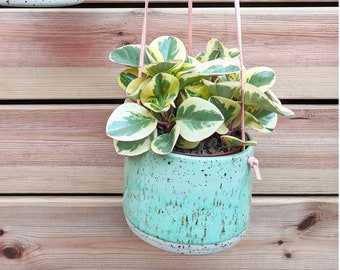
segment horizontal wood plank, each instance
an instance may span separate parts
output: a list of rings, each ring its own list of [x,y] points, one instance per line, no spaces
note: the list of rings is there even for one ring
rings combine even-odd
[[[270,270],[275,269],[314,270],[318,269],[329,270],[338,270],[338,222],[337,197],[254,197],[251,220],[248,231],[240,243],[228,251],[208,256],[185,256],[168,253],[157,249],[145,243],[132,234],[125,222],[121,207],[121,198],[117,197],[0,197],[0,265],[4,270],[14,269],[18,270],[31,269],[39,270],[52,269],[162,269],[227,269],[253,269]]]
[[[124,69],[118,66],[109,67],[0,67],[0,72],[1,76],[0,81],[0,99],[5,100],[13,100],[17,99],[26,100],[57,99],[121,99],[125,98],[125,92],[118,86],[117,79],[117,74]],[[337,84],[338,84],[338,67],[323,67],[318,70],[318,76],[313,76],[316,68],[312,67],[307,68],[295,67],[288,68],[284,67],[276,67],[277,80],[274,89],[275,93],[282,99],[334,99],[338,98]],[[323,78],[322,88],[322,92],[320,92],[320,78]]]
[[[117,155],[114,151],[112,140],[105,135],[106,122],[111,112],[117,105],[2,105],[0,109],[0,156],[5,158],[0,159],[0,193],[121,193],[123,182],[123,157]],[[296,112],[294,116],[287,118],[280,118],[277,129],[271,134],[252,133],[258,144],[256,148],[256,155],[259,160],[264,181],[254,183],[254,193],[259,194],[333,194],[337,192],[338,174],[338,107],[334,105],[287,105]]]
[[[108,61],[110,51],[125,44],[140,42],[142,16],[144,11],[140,8],[114,9],[67,9],[0,9],[0,34],[1,38],[0,49],[0,99],[33,99],[116,98],[122,98],[124,93],[116,85],[116,76],[123,68]],[[338,11],[336,7],[305,8],[242,8],[243,37],[245,63],[247,67],[264,65],[274,68],[278,74],[278,80],[275,90],[280,98],[297,99],[334,99],[338,97],[337,87],[338,83]],[[211,34],[211,16],[214,16],[214,36],[222,41],[229,47],[237,47],[234,14],[233,8],[211,8],[207,9],[197,8],[194,12],[193,52],[197,53],[204,49],[207,41]],[[149,16],[148,42],[157,36],[165,34],[178,36],[186,42],[187,22],[186,10],[182,8],[151,8]],[[320,93],[320,82],[318,78],[322,78],[322,93]],[[167,34],[162,29],[168,29]],[[171,23],[172,29],[167,28]]]

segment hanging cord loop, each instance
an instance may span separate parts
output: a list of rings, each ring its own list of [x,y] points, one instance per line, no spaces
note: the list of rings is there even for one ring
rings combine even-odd
[[[239,57],[240,61],[241,70],[240,71],[241,96],[241,124],[242,140],[244,141],[246,140],[245,129],[245,93],[244,72],[243,56],[242,43],[241,18],[240,13],[240,2],[239,0],[235,0],[234,2],[236,17],[237,29],[238,45],[240,53]],[[262,180],[259,167],[259,161],[254,157],[249,157],[248,160],[248,165],[254,170],[255,176],[257,180]],[[244,151],[245,147],[243,147]]]
[[[144,17],[142,30],[141,45],[140,50],[139,67],[142,67],[144,64],[144,60],[146,41],[147,31],[147,27],[148,11],[149,1],[147,0],[145,0]],[[142,77],[142,73],[139,69],[138,76],[138,77]]]
[[[240,69],[240,74],[241,94],[241,124],[242,140],[244,141],[246,140],[245,131],[245,110],[244,106],[245,96],[244,91],[245,93],[244,86],[244,69],[243,60],[242,39],[241,23],[240,8],[240,2],[239,0],[235,0],[235,9],[236,17],[237,29],[238,45],[240,53],[239,55],[241,71]]]
[[[193,0],[188,0],[188,55],[191,56],[192,56],[192,21],[193,23],[192,14],[193,4]]]

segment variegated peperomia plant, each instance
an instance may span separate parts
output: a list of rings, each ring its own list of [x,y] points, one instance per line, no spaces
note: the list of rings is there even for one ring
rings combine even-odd
[[[108,119],[106,130],[108,136],[114,139],[114,145],[117,153],[128,156],[138,155],[147,151],[151,150],[158,154],[164,155],[173,151],[174,147],[185,149],[195,148],[201,141],[211,136],[218,134],[220,139],[230,149],[242,146],[253,145],[257,143],[251,140],[243,141],[238,136],[241,126],[241,95],[239,49],[227,49],[217,39],[211,39],[206,46],[206,51],[200,54],[195,58],[187,55],[183,42],[175,37],[163,36],[155,39],[150,45],[145,48],[145,65],[139,68],[140,45],[127,45],[114,50],[110,55],[110,60],[128,67],[119,75],[118,83],[125,90],[127,97],[125,103],[117,107]],[[283,105],[271,90],[276,78],[273,70],[266,67],[256,67],[244,71],[245,91],[245,125],[260,132],[271,132],[276,126],[278,114],[286,116],[294,113]]]

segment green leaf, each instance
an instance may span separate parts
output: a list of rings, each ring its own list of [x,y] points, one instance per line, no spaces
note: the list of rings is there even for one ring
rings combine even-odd
[[[110,53],[109,59],[113,62],[124,65],[137,68],[139,67],[140,47],[140,45],[127,45],[122,47],[121,47],[114,50]]]
[[[263,129],[257,131],[264,133],[272,132],[275,128],[277,124],[278,117],[276,113],[270,113],[266,115],[259,118],[258,119],[259,123],[263,126]]]
[[[209,98],[209,101],[213,104],[219,109],[223,116],[225,120],[224,123],[226,126],[234,120],[239,114],[241,110],[241,107],[239,103],[230,99],[228,99],[221,97],[217,96],[213,96]]]
[[[118,84],[119,84],[121,88],[125,90],[130,83],[135,79],[138,77],[138,70],[134,68],[129,68],[120,73],[118,79]]]
[[[275,72],[271,68],[265,67],[257,67],[246,70],[245,75],[245,82],[251,84],[255,86],[259,89],[264,92],[271,88],[274,84],[276,80]]]
[[[117,153],[122,155],[129,156],[134,156],[139,155],[148,151],[151,147],[151,143],[156,136],[157,135],[157,131],[155,129],[155,131],[145,138],[139,140],[133,141],[120,141],[114,140],[114,146]]]
[[[222,59],[217,59],[196,65],[196,66],[192,72],[192,73],[196,73],[201,75],[205,75],[214,76],[223,75],[240,71],[240,67],[239,62],[234,59],[230,58],[226,58]]]
[[[233,48],[229,49],[228,53],[231,58],[235,58],[239,56],[240,52],[238,48]]]
[[[201,62],[205,62],[213,60],[218,58],[229,57],[228,50],[229,49],[225,48],[223,44],[218,40],[214,38],[213,38],[209,40],[206,47],[206,52],[204,56],[201,60]]]
[[[242,140],[232,136],[227,135],[223,135],[220,137],[222,141],[226,144],[229,149],[231,149],[244,146],[254,146],[258,143],[257,142],[252,140],[246,141],[242,141]]]
[[[156,48],[150,46],[146,46],[145,51],[145,57],[147,61],[146,60],[145,64],[152,63],[164,62],[164,59],[162,53]]]
[[[127,86],[126,92],[127,96],[128,96],[136,100],[137,99],[139,99],[140,95],[140,93],[145,86],[150,82],[151,78],[139,77],[135,79]]]
[[[175,125],[170,132],[171,133],[166,133],[159,136],[152,141],[151,148],[154,153],[161,155],[165,155],[171,153],[174,147],[179,136],[179,132],[180,128],[178,125]]]
[[[203,82],[209,89],[212,95],[217,96],[219,96],[230,99],[237,93],[240,88],[240,82],[234,81],[213,82],[207,80],[203,80]]]
[[[177,117],[176,122],[180,127],[180,134],[185,140],[193,142],[200,141],[212,135],[220,126],[224,121],[223,116],[216,106],[205,100],[197,97],[191,97],[183,101],[184,102],[177,108]]]
[[[183,62],[175,60],[171,61],[156,63],[152,63],[144,66],[140,68],[141,71],[146,74],[150,76],[154,76],[159,73],[170,73],[181,66],[183,63]]]
[[[175,37],[167,36],[162,36],[157,38],[151,42],[150,46],[156,48],[160,51],[163,56],[164,61],[171,60],[180,60],[184,62],[186,58],[186,51],[185,46],[181,40]]]
[[[291,110],[285,107],[280,103],[278,103],[274,101],[267,95],[256,87],[246,82],[245,87],[245,105],[252,106],[256,109],[260,108],[268,111],[269,112],[274,112],[285,116],[289,116],[294,114]]]
[[[187,86],[185,87],[185,91],[187,92],[189,96],[194,97],[198,97],[202,98],[206,100],[208,100],[211,95],[209,88],[205,85],[200,85],[201,84],[197,85],[193,85]]]
[[[144,88],[141,93],[140,97],[142,102],[144,106],[156,112],[163,112],[168,110],[173,103],[177,96],[179,91],[179,82],[177,78],[169,74],[165,73],[160,73],[153,77],[152,79]]]
[[[183,137],[179,136],[178,141],[177,139],[176,147],[182,149],[193,149],[199,145],[200,141],[196,142],[190,142],[184,139]]]
[[[124,141],[134,141],[142,139],[151,134],[156,128],[157,124],[157,120],[147,109],[142,106],[135,103],[124,103],[116,108],[110,116],[107,122],[106,129],[106,134],[110,137],[117,140]]]

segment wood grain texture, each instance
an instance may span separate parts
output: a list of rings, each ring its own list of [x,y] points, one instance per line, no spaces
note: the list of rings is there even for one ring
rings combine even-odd
[[[10,100],[21,99],[26,100],[57,99],[121,99],[125,98],[125,92],[118,86],[117,79],[117,74],[124,69],[116,64],[111,67],[0,67],[0,99],[5,100]],[[324,67],[317,69],[318,76],[314,76],[316,67],[303,68],[299,67],[275,67],[275,71],[277,75],[277,80],[274,89],[275,93],[282,99],[338,99],[338,93],[337,88],[338,80],[338,67]],[[320,78],[323,78],[323,82],[322,95],[320,92]]]
[[[123,158],[115,153],[111,139],[105,136],[106,121],[116,105],[4,105],[0,107],[0,156],[5,157],[0,160],[0,193],[121,193],[123,181]],[[256,148],[256,155],[261,164],[261,170],[264,181],[254,183],[254,193],[259,194],[333,194],[337,192],[338,176],[338,107],[334,105],[293,105],[287,106],[295,111],[295,115],[288,118],[280,118],[277,128],[272,134],[265,134],[253,133],[254,138],[259,142]]]
[[[338,224],[337,197],[253,197],[252,215],[249,230],[239,244],[228,251],[208,256],[183,256],[164,252],[146,244],[132,234],[125,222],[121,207],[121,197],[8,197],[0,197],[0,264],[3,270],[50,269],[163,269],[249,269],[273,269],[316,270],[337,270],[338,246],[337,228]]]
[[[117,89],[116,76],[123,68],[110,62],[107,57],[113,49],[126,44],[140,42],[141,29],[137,26],[142,23],[143,10],[139,8],[113,9],[4,9],[0,10],[0,34],[1,38],[0,49],[0,99],[31,99],[118,98],[122,97],[124,93]],[[322,78],[322,99],[337,99],[338,71],[338,12],[337,8],[327,7],[305,8],[242,8],[243,37],[245,65],[249,67],[265,65],[274,68],[278,74],[276,92],[281,98],[298,99],[320,99],[320,78]],[[210,24],[215,30],[213,36],[221,40],[229,47],[237,47],[234,11],[230,8],[195,8],[194,13],[194,43],[193,50],[195,54],[203,50],[211,31]],[[175,35],[186,41],[187,22],[186,10],[182,8],[151,8],[149,16],[148,42],[158,35]],[[212,24],[211,16],[215,17]],[[167,28],[167,34],[162,30]],[[172,25],[171,30],[166,26]]]

